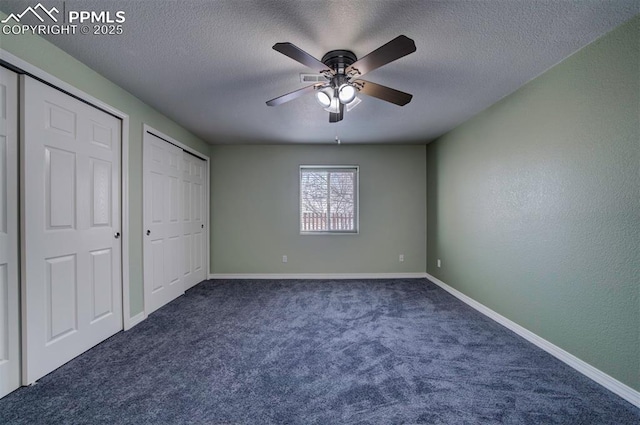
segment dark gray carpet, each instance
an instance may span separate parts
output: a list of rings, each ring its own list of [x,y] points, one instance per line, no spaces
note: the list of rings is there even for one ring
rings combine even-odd
[[[327,281],[220,281],[203,283],[163,308],[130,331],[120,333],[40,380],[36,386],[20,389],[0,401],[0,424],[418,424],[640,424],[640,410],[619,398],[531,344],[463,304],[433,284],[421,279],[407,280]]]

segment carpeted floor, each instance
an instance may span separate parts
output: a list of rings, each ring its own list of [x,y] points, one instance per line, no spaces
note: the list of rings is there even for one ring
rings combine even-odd
[[[21,388],[0,401],[0,424],[479,424],[640,424],[640,410],[618,397],[423,279],[401,280],[301,281],[217,281],[200,284],[126,333],[121,332],[27,388]]]

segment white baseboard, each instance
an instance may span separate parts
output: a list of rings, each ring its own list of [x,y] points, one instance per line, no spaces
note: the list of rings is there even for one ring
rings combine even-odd
[[[146,319],[146,315],[144,311],[141,312],[132,317],[128,318],[128,320],[125,320],[124,326],[124,330],[126,331],[132,328]]]
[[[619,381],[557,346],[510,320],[448,285],[428,273],[424,276],[432,282],[481,313],[497,322],[570,366],[576,370],[614,393],[636,406],[640,408],[640,392]]]
[[[317,279],[321,280],[342,279],[395,279],[422,278],[426,277],[424,273],[298,273],[276,274],[210,274],[208,279],[219,280],[223,279],[227,280],[238,279],[256,280],[269,279]]]

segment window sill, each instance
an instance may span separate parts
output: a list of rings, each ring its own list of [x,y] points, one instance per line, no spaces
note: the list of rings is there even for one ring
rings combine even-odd
[[[303,231],[299,234],[303,236],[318,235],[358,235],[360,231],[346,231],[342,232],[332,231],[317,231],[307,232]]]

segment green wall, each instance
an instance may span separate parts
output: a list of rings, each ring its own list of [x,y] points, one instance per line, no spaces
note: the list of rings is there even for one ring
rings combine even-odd
[[[121,88],[100,75],[41,37],[30,35],[4,35],[0,36],[0,47],[14,55],[129,115],[129,208],[130,221],[129,226],[130,262],[122,267],[129,267],[130,277],[130,312],[132,316],[143,310],[142,243],[142,139],[144,123],[205,154],[209,154],[209,145]],[[0,12],[3,19],[7,16]]]
[[[640,204],[640,116],[640,17],[635,18],[588,46],[512,94],[427,147],[428,240],[427,272],[453,287],[635,389],[640,391]],[[437,258],[442,260],[441,269],[436,266]]]
[[[424,273],[426,253],[425,218],[426,201],[425,172],[425,146],[287,145],[263,146],[239,146],[217,145],[212,148],[211,228],[213,234],[211,256],[212,272],[220,273]],[[299,235],[299,165],[360,165],[360,233],[356,235]],[[405,255],[404,263],[398,262],[399,253]],[[282,264],[282,255],[288,255],[288,263]]]

